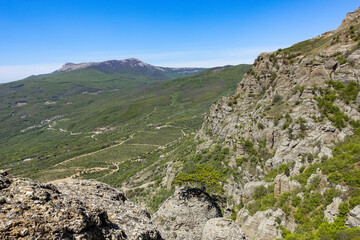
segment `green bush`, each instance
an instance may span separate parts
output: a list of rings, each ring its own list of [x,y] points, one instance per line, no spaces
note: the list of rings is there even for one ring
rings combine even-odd
[[[273,106],[274,105],[280,102],[283,98],[281,95],[277,94],[276,94],[273,99],[272,102]]]
[[[267,195],[268,191],[268,189],[264,186],[260,186],[256,188],[255,189],[253,193],[252,197],[256,200],[260,199]]]
[[[208,165],[197,165],[195,169],[190,173],[188,173],[180,172],[175,178],[172,183],[176,185],[182,185],[188,183],[188,184],[205,186],[208,189],[212,192],[218,193],[222,193],[224,190],[220,183],[220,182],[224,180],[222,178],[222,174],[218,171],[212,166]]]

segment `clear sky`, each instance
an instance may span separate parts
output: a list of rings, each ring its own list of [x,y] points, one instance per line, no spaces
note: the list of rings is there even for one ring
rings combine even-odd
[[[347,13],[360,7],[360,2],[353,0],[275,0],[271,1],[261,0],[231,0],[202,1],[198,0],[147,0],[24,0],[0,0],[0,82],[6,82],[20,79],[33,74],[47,73],[55,70],[66,62],[100,61],[113,59],[138,58],[153,65],[182,67],[212,67],[230,64],[251,63],[259,53],[289,46],[297,42],[314,37],[326,31],[336,29]]]

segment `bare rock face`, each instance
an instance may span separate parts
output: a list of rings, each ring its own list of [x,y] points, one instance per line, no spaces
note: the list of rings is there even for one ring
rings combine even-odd
[[[324,212],[324,217],[329,221],[327,222],[333,223],[335,218],[336,218],[339,212],[339,207],[342,202],[341,198],[337,197],[335,198],[334,198],[332,203],[327,206],[325,211]]]
[[[302,185],[295,180],[290,180],[290,178],[285,175],[278,175],[275,179],[275,185],[274,192],[275,196],[280,196],[282,193],[291,191]]]
[[[149,213],[144,209],[127,200],[122,193],[106,184],[94,181],[84,180],[72,180],[70,181],[56,184],[56,187],[64,194],[72,198],[75,192],[77,199],[83,202],[88,206],[95,206],[107,212],[108,217],[110,221],[120,227],[129,239],[162,239],[159,233],[152,224]]]
[[[245,234],[238,225],[237,225],[231,220],[223,218],[214,218],[207,221],[202,232],[201,240],[244,240],[246,239]]]
[[[152,226],[148,217],[144,214],[136,215],[135,206],[128,202],[121,193],[111,188],[105,184],[86,181],[83,185],[81,180],[73,183],[75,187],[70,190],[64,187],[59,189],[53,185],[41,183],[33,180],[13,177],[6,172],[0,172],[0,239],[161,239],[160,235]],[[136,225],[139,219],[144,219],[143,225],[145,225],[147,219],[147,228],[143,227],[140,222],[137,232],[129,231],[128,226],[130,224]],[[123,222],[117,221],[110,215],[116,211],[110,207],[116,207],[122,216]],[[96,203],[95,199],[97,194],[103,194],[102,198],[98,197]],[[105,202],[111,206],[105,207]],[[126,210],[130,205],[132,208]]]
[[[346,220],[346,225],[349,227],[360,227],[360,205],[358,205],[353,209],[351,210],[347,221]]]
[[[286,217],[284,212],[280,208],[275,211],[271,209],[264,211],[259,211],[252,217],[247,210],[244,208],[238,212],[236,222],[245,233],[247,239],[271,240],[278,238],[282,239],[281,235],[281,231],[279,228],[279,224],[286,225]]]
[[[153,221],[155,225],[165,239],[200,239],[205,225],[209,219],[223,217],[220,209],[213,198],[207,194],[204,190],[197,188],[184,188],[175,192],[174,196],[165,201],[160,207],[153,217]]]

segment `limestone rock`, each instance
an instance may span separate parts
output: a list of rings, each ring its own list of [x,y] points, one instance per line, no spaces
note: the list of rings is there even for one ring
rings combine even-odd
[[[244,185],[243,196],[243,197],[247,199],[251,199],[252,197],[252,195],[257,187],[263,186],[267,187],[268,183],[264,181],[254,181],[247,183]]]
[[[156,230],[151,221],[150,214],[145,209],[138,206],[127,200],[123,194],[123,193],[113,188],[106,184],[94,181],[84,180],[72,180],[65,182],[56,184],[56,187],[64,194],[66,198],[74,198],[78,201],[84,202],[88,207],[95,206],[106,212],[110,221],[121,228],[129,239],[162,239],[159,232]]]
[[[358,205],[353,209],[351,210],[349,214],[348,219],[346,222],[346,225],[349,227],[360,227],[360,205]]]
[[[244,208],[238,212],[236,222],[241,228],[245,233],[246,239],[271,240],[278,238],[281,238],[281,231],[279,228],[279,224],[286,226],[286,217],[284,213],[281,209],[274,210],[270,209],[265,211],[259,211],[252,217],[247,210]]]
[[[222,217],[221,211],[214,199],[203,190],[198,188],[184,188],[176,191],[173,197],[170,198],[163,203],[153,217],[153,221],[155,225],[165,239],[201,239],[202,230],[208,220],[214,218]]]
[[[205,225],[202,232],[201,240],[245,240],[246,238],[244,233],[238,225],[236,224],[231,220],[223,218],[215,218],[208,220]]]
[[[325,212],[324,210],[324,215],[327,220],[331,223],[333,223],[335,218],[336,218],[339,212],[339,207],[342,202],[342,201],[339,197],[335,197],[337,198],[334,198],[332,203],[327,206]]]
[[[0,187],[1,191],[0,200],[0,239],[58,239],[162,239],[160,235],[152,225],[148,215],[135,210],[138,207],[127,201],[121,193],[105,184],[88,181],[83,182],[79,181],[74,182],[74,188],[67,190],[65,186],[58,188],[51,184],[44,184],[33,180],[14,177],[6,172],[0,172]],[[118,221],[111,215],[117,211],[120,216],[117,216],[124,221]],[[128,225],[133,225],[137,232],[128,229]]]
[[[302,185],[295,180],[292,180],[291,182],[290,178],[285,175],[281,174],[276,177],[274,181],[275,182],[275,186],[274,191],[275,196],[278,196],[285,192],[288,192],[293,190]]]

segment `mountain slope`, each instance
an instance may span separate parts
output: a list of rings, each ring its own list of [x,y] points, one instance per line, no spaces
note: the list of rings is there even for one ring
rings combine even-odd
[[[360,202],[359,159],[360,96],[359,92],[360,70],[360,9],[348,15],[338,29],[320,36],[274,52],[261,54],[255,61],[253,67],[244,77],[233,96],[223,97],[211,106],[210,113],[206,116],[201,129],[194,137],[190,136],[177,143],[150,156],[146,156],[142,163],[152,160],[152,165],[143,167],[140,172],[126,180],[129,195],[134,201],[145,202],[155,211],[164,199],[162,195],[171,195],[177,186],[185,185],[206,187],[207,191],[218,198],[225,216],[234,220],[243,230],[249,239],[353,239],[360,234],[360,218],[358,211]],[[147,182],[153,184],[145,188],[141,187]],[[119,171],[118,177],[125,172]]]
[[[10,169],[14,173],[44,180],[51,180],[71,176],[83,170],[96,172],[97,176],[105,175],[113,171],[117,164],[123,160],[151,151],[157,147],[177,139],[186,132],[191,132],[200,126],[202,115],[214,100],[220,96],[231,92],[236,88],[236,84],[250,67],[249,65],[232,66],[208,70],[193,76],[171,80],[161,80],[145,75],[125,75],[121,73],[111,74],[90,68],[81,69],[30,78],[19,82],[1,85],[1,135],[0,156],[1,168]],[[85,154],[109,148],[101,153],[110,155],[107,161],[99,160],[89,162],[83,161],[80,168],[74,163],[74,168],[56,165],[61,162]],[[89,155],[95,159],[96,154]],[[52,171],[48,170],[53,167]]]

